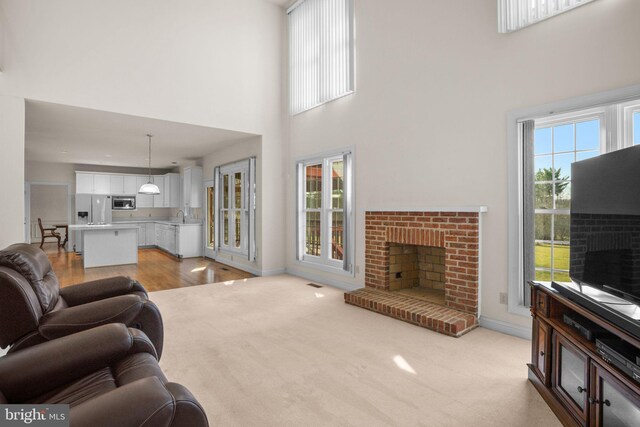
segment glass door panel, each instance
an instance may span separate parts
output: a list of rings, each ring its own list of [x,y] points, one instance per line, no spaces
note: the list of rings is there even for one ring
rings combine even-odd
[[[592,377],[595,382],[595,399],[592,399],[592,420],[594,425],[606,427],[634,427],[640,425],[640,400],[637,391],[632,390],[627,386],[623,384],[604,368],[592,361]]]
[[[588,359],[586,355],[561,336],[554,331],[553,333],[554,349],[554,366],[553,387],[561,398],[574,413],[578,417],[586,422],[588,407],[587,402],[588,392],[587,388],[588,368]]]

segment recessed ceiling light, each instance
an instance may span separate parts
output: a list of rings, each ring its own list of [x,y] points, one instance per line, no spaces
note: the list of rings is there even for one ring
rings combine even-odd
[[[176,161],[172,161],[171,164],[176,165],[177,165],[177,162]]]
[[[62,154],[66,154],[69,152],[67,151],[63,151],[65,150],[59,152]]]
[[[113,156],[111,154],[107,154],[106,153],[105,157],[109,158]]]

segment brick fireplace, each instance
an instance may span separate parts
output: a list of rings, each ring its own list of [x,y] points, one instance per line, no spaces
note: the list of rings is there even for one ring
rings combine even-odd
[[[476,327],[479,313],[480,255],[480,214],[487,208],[480,208],[473,211],[368,211],[365,215],[365,288],[345,295],[346,302],[379,312],[451,335],[458,336]]]

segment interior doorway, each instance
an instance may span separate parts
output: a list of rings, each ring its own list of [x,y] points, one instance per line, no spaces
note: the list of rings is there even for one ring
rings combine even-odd
[[[26,186],[26,208],[25,235],[27,243],[35,243],[40,242],[41,236],[40,230],[38,224],[38,217],[42,220],[43,227],[47,228],[59,225],[69,225],[71,220],[72,204],[69,183],[29,182]],[[63,234],[62,239],[66,238]]]

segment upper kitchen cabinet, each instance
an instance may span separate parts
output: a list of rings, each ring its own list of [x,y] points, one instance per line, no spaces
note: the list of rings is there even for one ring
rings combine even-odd
[[[154,196],[152,195],[141,194],[137,194],[136,198],[136,202],[137,208],[150,208],[154,207]],[[136,184],[137,190],[144,184],[148,182],[149,178],[148,176],[136,176]],[[153,177],[151,177],[151,182],[153,182]]]
[[[164,189],[165,193],[164,198],[164,207],[176,208],[180,207],[180,175],[176,173],[171,173],[164,175]]]
[[[138,193],[138,188],[136,185],[136,175],[109,175],[110,179],[110,194],[115,195],[134,195]]]
[[[94,190],[94,174],[86,173],[76,172],[76,193],[81,194],[93,194]]]
[[[165,184],[165,180],[164,176],[158,175],[153,176],[153,182],[158,188],[160,192],[159,194],[153,196],[153,208],[165,207],[165,201],[166,193]]]
[[[110,184],[111,194],[117,195],[121,195],[126,194],[124,191],[124,176],[120,175],[111,175],[110,178]]]
[[[76,194],[94,194],[107,195],[112,194],[111,187],[111,175],[105,174],[97,174],[82,172],[76,172]]]
[[[183,173],[183,206],[187,208],[199,208],[202,206],[201,199],[202,176],[203,174],[202,167],[196,166],[186,167]]]
[[[125,175],[123,178],[124,187],[123,192],[124,195],[133,195],[137,194],[139,188],[137,184],[136,176],[132,175]]]
[[[92,194],[107,195],[112,194],[110,185],[111,179],[110,175],[94,174],[94,193]]]

